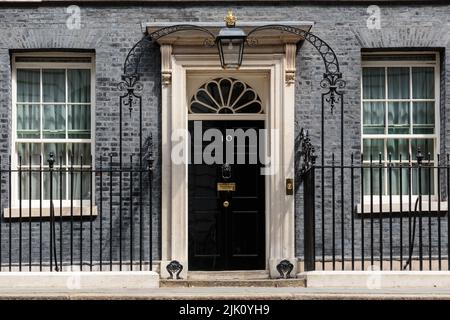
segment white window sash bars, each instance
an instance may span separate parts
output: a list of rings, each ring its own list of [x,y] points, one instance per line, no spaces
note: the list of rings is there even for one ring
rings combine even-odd
[[[68,193],[70,186],[69,180],[74,176],[68,173],[71,168],[76,170],[80,169],[79,159],[73,159],[69,156],[69,149],[79,145],[89,145],[90,153],[83,155],[84,170],[89,170],[90,166],[94,165],[95,153],[94,143],[95,131],[95,56],[91,53],[60,53],[56,52],[30,53],[17,53],[13,54],[12,77],[12,122],[11,167],[17,171],[12,178],[12,208],[27,207],[36,208],[42,205],[44,209],[44,216],[48,216],[49,203],[47,190],[43,201],[38,200],[36,193],[30,201],[22,194],[22,200],[19,204],[19,184],[25,185],[30,183],[18,177],[19,170],[35,170],[34,175],[40,175],[39,170],[48,170],[48,165],[46,161],[48,154],[45,146],[64,146],[63,168],[65,172],[62,181],[65,195],[62,202],[58,201],[57,206],[68,207],[73,204],[77,209],[80,205],[79,199],[70,201]],[[39,71],[39,101],[23,102],[17,100],[18,87],[17,78],[18,70],[34,70]],[[64,70],[64,101],[58,102],[43,101],[43,70]],[[90,75],[88,79],[90,87],[86,102],[74,102],[69,100],[68,74],[69,70],[89,70]],[[39,123],[39,137],[22,137],[28,131],[18,130],[18,107],[26,105],[34,105],[38,107]],[[57,132],[53,130],[45,130],[43,123],[45,106],[64,107],[64,117],[64,137],[55,138],[47,135]],[[88,108],[90,122],[88,131],[69,128],[69,109],[75,106],[84,106]],[[33,159],[30,167],[29,159],[19,158],[18,151],[21,144],[29,148],[33,145],[39,146],[40,152],[40,159]],[[90,138],[72,138],[80,134],[89,134]],[[41,176],[40,183],[45,183]],[[12,215],[12,211],[7,214]],[[32,152],[30,148],[30,157]]]
[[[409,156],[414,161],[415,153],[412,149],[413,141],[427,139],[433,141],[432,147],[434,152],[430,155],[430,165],[436,164],[439,152],[440,142],[440,76],[439,53],[425,52],[416,52],[412,53],[398,52],[388,52],[384,53],[364,53],[364,56],[372,58],[365,60],[363,58],[361,76],[361,148],[364,158],[363,163],[370,165],[372,155],[364,153],[364,141],[383,140],[383,148],[381,160],[383,164],[391,163],[396,164],[400,162],[400,159],[395,159],[394,155],[390,160],[388,149],[389,141],[393,141],[408,140],[408,152],[401,155],[402,161],[407,165]],[[430,99],[414,99],[412,69],[422,67],[434,68],[434,98]],[[372,68],[384,68],[384,99],[370,99],[364,98],[363,69]],[[409,69],[408,84],[409,98],[405,99],[392,99],[388,98],[389,94],[388,77],[388,68],[396,68],[399,67]],[[414,133],[413,107],[415,102],[432,102],[434,105],[434,124],[428,127],[433,128],[433,133],[429,134]],[[371,127],[364,124],[364,104],[368,102],[378,102],[384,104],[384,133],[379,133],[375,134],[365,133],[365,128]],[[408,123],[408,133],[403,134],[389,133],[388,129],[394,126],[389,123],[389,102],[399,102],[408,103],[408,112],[409,116]],[[388,189],[388,181],[384,178],[383,191],[383,203],[389,202]],[[393,195],[395,203],[408,201],[408,196]],[[418,56],[425,53],[431,59],[423,60],[413,60],[414,56]],[[437,180],[434,178],[432,197],[436,201]],[[379,163],[379,155],[372,156],[372,163]],[[387,178],[387,169],[384,169],[382,175]],[[425,153],[425,163],[428,159],[428,155]],[[398,57],[398,60],[393,61],[393,56]]]

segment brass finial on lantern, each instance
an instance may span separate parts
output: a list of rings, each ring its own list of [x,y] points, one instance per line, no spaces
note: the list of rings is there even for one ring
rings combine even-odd
[[[236,18],[233,14],[232,10],[229,10],[227,16],[225,16],[224,21],[226,22],[226,26],[220,29],[218,34],[216,36],[215,41],[218,48],[222,69],[238,69],[242,63],[243,54],[245,41],[246,41],[247,35],[243,30],[235,26]]]
[[[236,22],[237,18],[234,15],[232,11],[233,10],[228,10],[228,12],[226,16],[224,18],[225,23],[226,21],[226,26],[230,28],[231,27],[235,27]]]

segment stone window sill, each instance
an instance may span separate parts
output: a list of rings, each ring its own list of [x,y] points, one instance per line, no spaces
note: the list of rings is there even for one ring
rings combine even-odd
[[[409,212],[410,201],[403,201],[401,204],[400,201],[392,202],[392,207],[389,202],[382,201],[381,207],[377,200],[376,202],[375,199],[371,209],[371,203],[364,203],[364,211],[360,203],[356,207],[356,212],[359,216],[364,215],[365,217],[371,214],[385,214],[389,215],[391,213],[398,215],[403,215],[407,216]],[[429,202],[430,201],[424,199],[422,202],[422,214],[438,214],[442,215],[446,214],[448,209],[448,205],[447,201],[441,201],[439,206],[438,200]],[[415,210],[416,200],[412,200],[411,203],[411,211],[413,214]],[[419,213],[419,203],[417,206],[417,210]]]
[[[54,207],[54,216],[57,217],[63,216],[61,217],[80,217],[84,218],[95,217],[97,216],[97,206],[92,206],[92,215],[91,212],[91,207],[87,206],[79,207],[79,206],[71,208],[70,206],[63,206],[62,208],[58,207]],[[3,217],[12,219],[25,218],[30,217],[30,209],[26,207],[21,210],[15,207],[13,208],[5,208],[3,211]],[[43,207],[42,210],[38,207],[31,207],[31,218],[40,218],[42,213],[42,217],[50,217],[50,207]]]

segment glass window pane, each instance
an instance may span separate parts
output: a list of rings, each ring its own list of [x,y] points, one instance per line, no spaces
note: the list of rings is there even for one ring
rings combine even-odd
[[[65,113],[65,105],[43,105],[43,138],[65,138],[66,119],[65,118],[66,114]]]
[[[435,84],[434,73],[434,68],[430,67],[412,67],[412,75],[413,97],[415,99],[434,99]]]
[[[388,134],[406,134],[410,133],[410,107],[409,102],[388,102]]]
[[[384,134],[385,126],[385,102],[363,102],[363,133],[368,134]]]
[[[394,160],[399,160],[401,154],[402,160],[403,161],[404,161],[408,160],[409,152],[409,140],[407,139],[390,139],[387,141],[388,161],[389,159],[389,154],[391,154],[391,158],[394,162]]]
[[[381,67],[364,67],[363,70],[363,99],[385,99],[385,68]]]
[[[90,85],[90,69],[67,69],[68,79],[68,92],[69,90],[68,100],[69,102],[84,103],[89,103],[90,101],[91,90]]]
[[[48,159],[51,152],[55,155],[55,166],[59,166],[61,162],[63,166],[66,164],[66,144],[64,143],[46,143],[44,144],[43,157],[43,161],[45,165],[48,165],[47,159]]]
[[[30,171],[22,171],[22,175],[18,175],[19,182],[18,180],[18,188],[21,187],[21,194],[18,194],[18,199],[26,200],[30,199],[30,177],[31,179],[31,199],[36,200],[40,198],[40,173],[32,170],[30,175]],[[38,170],[37,168],[33,170]],[[27,209],[22,209],[25,210]]]
[[[401,187],[403,195],[407,195],[409,186],[409,179],[408,166],[400,167],[397,165],[387,170],[387,184],[388,188],[386,191],[388,195],[392,192],[392,195],[400,195],[400,187]],[[401,173],[401,179],[399,178]]]
[[[371,156],[374,162],[378,162],[379,160],[379,155],[381,152],[382,156],[382,160],[384,160],[384,140],[382,139],[364,139],[363,142],[363,149],[364,161],[369,161]]]
[[[416,161],[416,155],[419,147],[421,152],[424,157],[424,163],[429,161],[428,160],[429,158],[432,162],[434,158],[434,140],[432,139],[412,139],[411,141],[411,145],[412,159]]]
[[[73,160],[73,164],[76,165],[81,165],[81,163],[84,165],[91,165],[91,144],[87,143],[71,143],[69,144],[68,145],[68,151],[69,163],[72,164],[72,158]]]
[[[390,67],[387,72],[388,74],[388,99],[409,99],[410,95],[409,90],[410,85],[409,78],[409,67]]]
[[[73,173],[69,173],[68,178],[69,198],[73,193],[73,199],[80,199],[80,194],[82,194],[84,199],[90,199],[91,177],[91,172],[81,172],[74,169]],[[71,180],[73,176],[73,181]]]
[[[367,195],[379,195],[380,193],[380,184],[381,182],[381,188],[382,192],[384,192],[384,188],[385,170],[383,169],[377,168],[374,166],[371,168],[365,168],[364,171],[364,194]],[[373,203],[378,203],[379,199],[374,197],[373,199]],[[381,178],[382,180],[380,181],[380,170],[381,172]],[[371,202],[366,202],[364,203],[368,204]]]
[[[22,165],[29,165],[30,161],[30,156],[31,158],[31,164],[34,165],[39,165],[40,163],[41,149],[41,144],[39,143],[18,143],[17,146],[17,152],[18,158],[17,163],[22,163]]]
[[[43,102],[65,102],[65,69],[46,69],[42,70],[43,92]]]
[[[417,195],[420,194],[434,194],[434,175],[432,167],[434,163],[425,163],[424,166],[419,169],[417,167],[413,169],[412,178],[413,190],[413,194]],[[428,210],[428,207],[423,207],[422,210]],[[419,171],[420,173],[420,184],[419,183]]]
[[[40,105],[17,105],[17,138],[40,138]]]
[[[69,138],[89,139],[91,136],[91,109],[89,105],[70,105],[68,109],[68,134]]]
[[[413,102],[413,133],[422,134],[433,134],[435,131],[435,102]]]
[[[40,102],[40,70],[30,69],[17,69],[17,102]]]
[[[61,170],[57,167],[50,175],[50,172],[46,170],[43,174],[44,194],[44,200],[55,199],[66,199],[66,173],[65,169]],[[52,175],[52,193],[50,198],[50,177]]]

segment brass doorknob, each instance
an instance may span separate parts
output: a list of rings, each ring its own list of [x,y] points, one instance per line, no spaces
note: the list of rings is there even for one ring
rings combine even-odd
[[[223,207],[227,208],[228,206],[229,208],[229,202],[228,201],[224,201],[223,203]]]

